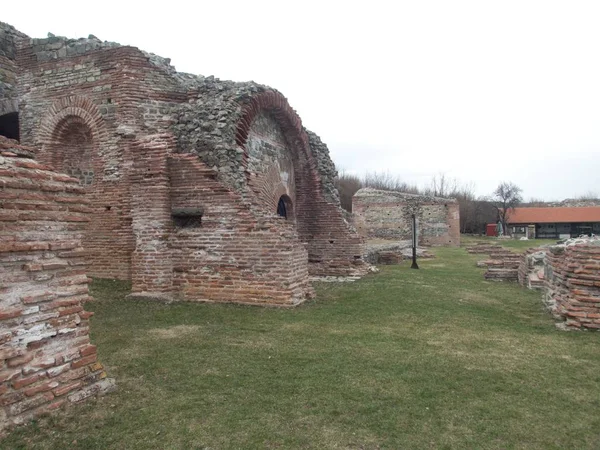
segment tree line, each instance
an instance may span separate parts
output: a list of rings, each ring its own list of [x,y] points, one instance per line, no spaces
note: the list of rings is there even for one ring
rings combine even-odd
[[[506,222],[511,210],[517,207],[522,202],[521,189],[512,183],[506,182],[501,183],[491,197],[476,196],[474,183],[461,184],[455,179],[451,179],[444,174],[434,175],[428,187],[420,188],[416,185],[404,182],[399,177],[386,173],[368,173],[362,177],[346,173],[342,171],[336,179],[336,186],[339,192],[341,204],[344,209],[350,212],[352,211],[352,197],[360,189],[365,187],[446,198],[455,198],[459,204],[461,233],[484,233],[486,224],[501,221],[506,231]]]

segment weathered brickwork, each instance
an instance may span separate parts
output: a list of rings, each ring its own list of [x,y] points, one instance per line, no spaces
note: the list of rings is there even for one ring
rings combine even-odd
[[[415,214],[418,224],[418,237],[420,245],[429,246],[460,246],[459,209],[458,203],[453,199],[440,198],[364,188],[358,191],[353,198],[353,211],[355,218],[355,224],[359,234],[367,238],[398,240],[412,239],[412,226],[411,215]]]
[[[484,275],[485,279],[493,281],[517,281],[518,277],[519,267],[523,256],[507,249],[500,250],[494,251],[489,254],[489,259],[477,262],[479,267],[486,267],[487,269]]]
[[[18,113],[21,143],[39,147],[38,160],[78,179],[90,204],[84,238],[85,256],[91,276],[132,280],[134,295],[197,301],[223,301],[291,306],[313,295],[308,276],[357,277],[367,272],[363,240],[345,219],[333,182],[336,172],[325,143],[302,126],[302,121],[280,93],[266,86],[177,73],[168,60],[127,46],[101,41],[92,36],[77,40],[54,36],[34,40],[22,35],[12,40],[19,108]],[[286,219],[277,216],[280,199],[284,203]]]
[[[527,249],[522,255],[518,269],[518,281],[520,285],[529,289],[543,289],[545,284],[544,265],[546,251],[545,247]]]
[[[18,105],[17,76],[18,68],[15,60],[16,58],[17,40],[27,37],[8,24],[0,22],[0,135],[13,139],[18,139]]]
[[[565,325],[571,328],[600,329],[600,240],[596,239],[581,243],[569,243],[550,247],[546,252],[545,270],[546,288],[544,296],[545,303],[555,316],[565,321]]]
[[[107,378],[102,366],[97,360],[96,347],[89,342],[89,319],[92,314],[83,310],[82,303],[89,299],[83,248],[81,242],[85,226],[89,220],[89,206],[78,180],[55,172],[51,168],[32,159],[33,151],[0,137],[0,428],[22,423],[42,413],[53,410],[66,403],[77,402],[96,394],[105,392],[113,388],[113,380]]]

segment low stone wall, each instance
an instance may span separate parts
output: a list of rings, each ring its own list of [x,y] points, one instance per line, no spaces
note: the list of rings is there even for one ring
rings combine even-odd
[[[83,188],[78,185],[78,180],[52,171],[50,167],[34,162],[31,150],[18,146],[15,142],[0,138],[0,429],[23,423],[40,414],[112,389],[114,384],[97,360],[96,347],[89,342],[89,319],[93,314],[83,310],[82,303],[90,298],[81,242],[88,209],[83,197]]]
[[[567,327],[578,329],[600,329],[600,238],[576,239],[570,240],[563,244],[550,247],[546,254],[545,274],[546,282],[546,291],[544,295],[545,304],[556,317],[564,320]]]

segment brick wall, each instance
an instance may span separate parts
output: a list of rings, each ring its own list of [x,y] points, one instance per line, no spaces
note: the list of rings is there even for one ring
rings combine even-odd
[[[411,217],[414,212],[418,221],[418,230],[419,244],[426,246],[460,246],[459,206],[456,200],[409,194],[365,188],[358,191],[353,198],[353,208],[354,222],[359,234],[367,238],[376,239],[403,240],[412,239],[412,224]]]
[[[92,395],[112,389],[113,381],[107,378],[102,366],[97,360],[95,346],[89,342],[89,319],[91,314],[83,310],[81,303],[89,299],[88,286],[81,243],[85,225],[88,221],[89,207],[77,180],[53,171],[47,166],[32,160],[32,151],[1,138],[0,148],[0,428],[22,423],[40,414],[57,408],[66,403],[80,401]]]
[[[545,303],[554,315],[564,320],[567,327],[575,328],[600,329],[600,239],[592,241],[551,247],[547,250],[545,266],[546,290],[544,296]]]
[[[547,249],[543,247],[527,249],[522,255],[518,269],[518,281],[520,285],[529,289],[543,289],[545,284],[544,281],[544,265],[546,250]]]
[[[82,181],[91,204],[90,220],[86,232],[85,243],[91,275],[104,278],[131,279],[131,259],[134,246],[131,211],[131,183],[129,179],[136,155],[132,151],[132,143],[142,135],[167,129],[172,121],[169,114],[173,105],[187,99],[187,89],[179,84],[162,66],[156,66],[150,57],[137,49],[113,44],[99,45],[96,39],[78,41],[61,38],[24,41],[16,54],[22,71],[19,80],[19,95],[23,99],[20,113],[22,142],[41,147],[37,159],[76,176]],[[70,49],[67,53],[59,55],[60,49]]]
[[[269,302],[294,305],[311,294],[307,275],[358,276],[366,272],[362,239],[345,220],[333,183],[335,170],[325,143],[303,128],[301,120],[280,93],[266,86],[177,73],[167,60],[127,46],[103,42],[92,36],[79,40],[51,36],[46,39],[22,39],[16,47],[22,143],[40,146],[37,159],[79,179],[89,201],[89,221],[85,227],[84,246],[91,276],[132,280],[135,294],[212,301]],[[215,201],[226,201],[227,213],[217,219],[209,213],[202,218],[203,230],[178,230],[172,209],[189,208],[199,202],[219,211]],[[198,263],[194,239],[218,247],[226,236],[230,240],[219,248],[218,255]],[[180,199],[197,190],[172,169],[184,165],[203,197],[182,203]],[[277,203],[283,195],[290,212],[287,223],[276,217]],[[237,271],[222,262],[228,259],[243,268],[257,264],[257,271]],[[238,289],[244,274],[255,291],[252,295]],[[226,288],[214,278],[235,279],[236,289]],[[208,184],[224,194],[217,198],[204,186]],[[196,157],[196,167],[191,159],[175,157],[179,153]],[[257,261],[255,255],[267,255]]]
[[[283,218],[259,214],[237,193],[218,181],[215,171],[208,168],[193,155],[172,155],[169,161],[171,181],[171,207],[176,211],[184,208],[202,210],[201,225],[194,227],[175,226],[170,238],[174,272],[173,283],[178,296],[190,300],[284,306],[293,306],[314,295],[308,276],[308,254],[293,225]]]

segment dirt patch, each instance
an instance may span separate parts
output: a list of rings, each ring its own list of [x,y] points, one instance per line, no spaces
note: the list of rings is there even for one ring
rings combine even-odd
[[[196,333],[201,327],[197,325],[178,325],[173,327],[165,328],[155,328],[148,331],[149,334],[155,337],[166,339],[171,339],[180,337]]]

